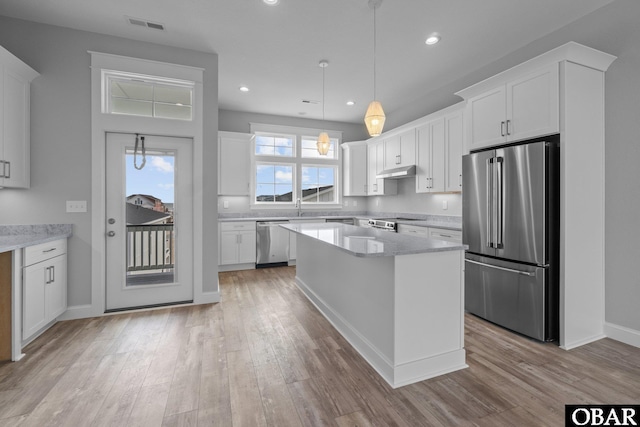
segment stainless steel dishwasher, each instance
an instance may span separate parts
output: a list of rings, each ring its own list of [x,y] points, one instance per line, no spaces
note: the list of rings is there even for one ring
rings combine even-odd
[[[289,231],[279,226],[281,224],[288,224],[288,221],[277,221],[262,221],[256,223],[256,268],[269,267],[288,264],[289,252],[289,240],[290,236]]]

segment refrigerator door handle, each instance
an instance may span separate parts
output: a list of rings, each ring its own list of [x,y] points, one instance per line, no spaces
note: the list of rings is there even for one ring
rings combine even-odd
[[[499,270],[518,274],[530,277],[534,277],[535,276],[535,272],[530,272],[513,269],[498,266],[484,263],[468,259],[464,261],[474,264]]]
[[[504,230],[504,202],[503,185],[504,171],[503,167],[504,157],[496,157],[495,162],[497,171],[496,176],[496,188],[497,192],[496,209],[496,241],[494,246],[501,250],[504,246],[503,234]]]
[[[486,214],[487,222],[486,226],[487,236],[487,247],[493,248],[493,233],[492,224],[493,204],[492,200],[493,182],[493,158],[488,158],[486,161],[486,196],[487,198],[485,208],[486,206]]]

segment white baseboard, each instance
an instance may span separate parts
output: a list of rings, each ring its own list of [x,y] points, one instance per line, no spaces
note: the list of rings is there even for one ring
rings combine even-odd
[[[216,303],[220,302],[220,294],[217,290],[213,292],[203,292],[199,297],[197,301],[194,301],[194,304],[200,305],[201,304],[207,304]]]
[[[96,317],[95,311],[93,309],[92,305],[88,304],[83,304],[85,305],[80,305],[67,307],[67,310],[60,316],[58,318],[59,321],[80,319],[85,318]]]
[[[604,327],[605,335],[609,338],[619,341],[632,346],[640,348],[640,331],[614,324],[605,322]]]
[[[386,357],[339,314],[333,310],[296,275],[296,283],[305,295],[334,327],[378,373],[391,387],[396,388],[469,367],[465,362],[466,351],[461,349],[424,358],[400,365],[396,365]]]
[[[606,338],[606,334],[599,334],[589,337],[585,338],[581,340],[572,342],[573,343],[566,343],[564,344],[559,347],[565,350],[571,350],[590,343],[597,341],[601,339]]]

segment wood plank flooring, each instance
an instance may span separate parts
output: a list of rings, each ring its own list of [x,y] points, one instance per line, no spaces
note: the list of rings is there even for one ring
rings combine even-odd
[[[221,304],[179,307],[59,323],[26,348],[26,356],[21,362],[0,364],[0,426],[412,426],[564,426],[564,405],[584,403],[636,403],[640,402],[640,349],[607,339],[567,352],[552,344],[541,344],[507,332],[474,317],[466,317],[465,341],[468,369],[393,390],[376,373],[308,302],[294,284],[295,268],[279,268],[220,273]]]

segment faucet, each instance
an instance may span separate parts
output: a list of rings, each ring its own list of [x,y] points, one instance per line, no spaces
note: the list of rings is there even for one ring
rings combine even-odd
[[[298,217],[302,216],[301,215],[301,200],[299,197],[296,202],[297,214]]]

